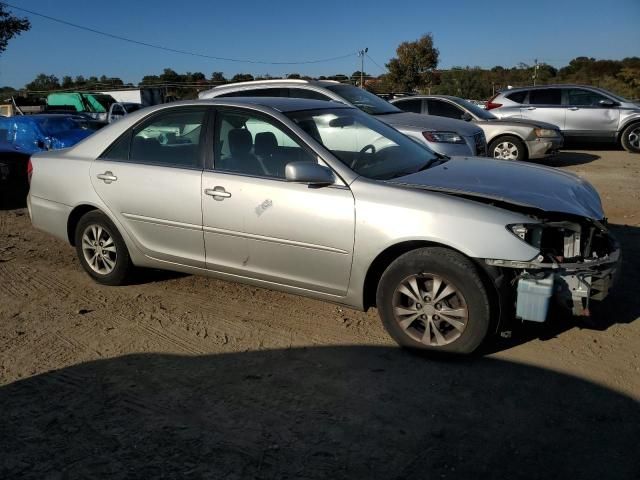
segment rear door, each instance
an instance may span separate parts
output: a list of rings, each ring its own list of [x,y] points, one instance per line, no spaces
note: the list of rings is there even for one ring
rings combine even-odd
[[[542,88],[540,89],[533,89],[529,91],[528,99],[527,103],[522,105],[521,110],[522,118],[533,120],[547,122],[556,125],[563,131],[565,127],[566,107],[562,101],[562,89],[558,88]]]
[[[147,256],[169,262],[199,267],[205,267],[204,243],[202,230],[201,181],[203,166],[202,145],[208,112],[206,107],[182,107],[162,111],[120,137],[101,157],[93,161],[91,167],[91,182],[99,196]]]
[[[603,137],[614,138],[616,134],[620,113],[619,108],[617,104],[606,106],[601,105],[600,101],[612,101],[611,99],[597,92],[591,90],[579,88],[565,88],[566,115],[565,130],[567,136],[582,137]]]

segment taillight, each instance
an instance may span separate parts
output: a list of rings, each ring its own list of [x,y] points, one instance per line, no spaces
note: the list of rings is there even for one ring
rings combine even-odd
[[[28,182],[30,185],[33,172],[33,165],[31,159],[29,159],[27,165],[27,170]]]
[[[501,107],[503,105],[500,103],[494,103],[493,100],[499,95],[494,95],[487,103],[485,107],[486,110],[490,110],[492,109]]]

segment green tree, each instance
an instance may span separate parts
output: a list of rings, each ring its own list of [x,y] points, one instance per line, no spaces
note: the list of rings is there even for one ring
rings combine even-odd
[[[0,54],[6,50],[9,41],[15,36],[19,35],[23,32],[28,31],[31,27],[29,20],[25,18],[20,18],[13,15],[9,12],[5,10],[6,6],[2,3],[0,3]]]
[[[223,72],[213,72],[211,75],[211,82],[220,83],[225,83],[228,81],[227,80],[224,76]]]
[[[238,73],[231,78],[231,82],[238,82],[253,81],[254,79],[253,75],[246,73]]]
[[[432,85],[434,77],[434,71],[438,64],[439,54],[438,49],[434,46],[432,33],[424,34],[420,39],[413,42],[402,42],[396,51],[397,57],[391,59],[387,66],[391,80],[394,84],[396,89],[403,91],[425,90]]]
[[[60,84],[58,78],[53,75],[49,75],[41,73],[31,82],[25,86],[26,89],[32,91],[48,91],[58,89],[60,88]]]

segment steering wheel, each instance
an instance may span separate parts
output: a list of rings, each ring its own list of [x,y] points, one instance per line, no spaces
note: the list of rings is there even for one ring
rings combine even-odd
[[[366,152],[370,150],[369,156],[370,155],[372,155],[376,153],[376,149],[374,145],[372,144],[367,144],[360,150],[358,155],[351,163],[350,168],[354,169],[357,164],[362,160]]]

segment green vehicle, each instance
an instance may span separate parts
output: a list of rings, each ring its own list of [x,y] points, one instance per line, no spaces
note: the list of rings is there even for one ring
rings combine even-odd
[[[67,92],[63,93],[53,93],[48,95],[47,100],[47,108],[51,110],[58,110],[63,109],[69,111],[73,111],[87,114],[96,120],[106,123],[108,122],[108,114],[111,107],[116,101],[112,96],[107,94],[93,93]]]

